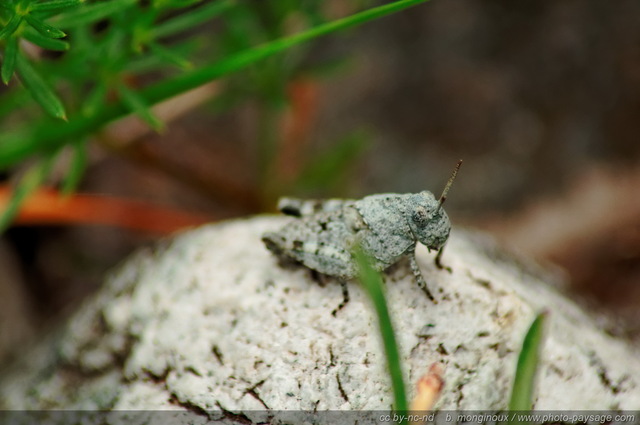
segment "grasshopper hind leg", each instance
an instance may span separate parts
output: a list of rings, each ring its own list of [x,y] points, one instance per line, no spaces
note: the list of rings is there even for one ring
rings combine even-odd
[[[339,282],[341,286],[343,298],[343,301],[332,311],[331,315],[335,317],[338,312],[343,309],[350,300],[350,297],[348,289],[347,283],[344,279],[339,279]]]
[[[291,256],[285,248],[286,242],[285,238],[278,233],[268,232],[262,238],[263,241],[268,249],[274,253],[282,266],[300,265],[304,265],[300,260]],[[341,286],[343,298],[342,302],[330,313],[335,317],[339,311],[343,309],[350,300],[350,297],[346,279],[340,278],[336,278]],[[312,279],[317,281],[321,286],[325,285],[324,279],[327,275],[316,270],[317,269],[310,268]]]
[[[277,207],[283,214],[296,217],[304,217],[323,212],[337,211],[341,209],[345,206],[354,202],[354,200],[346,199],[303,199],[287,197],[284,197],[279,199]]]

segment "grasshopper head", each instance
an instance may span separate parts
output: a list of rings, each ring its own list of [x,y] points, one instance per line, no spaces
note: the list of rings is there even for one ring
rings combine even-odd
[[[442,206],[446,199],[449,190],[463,161],[459,160],[438,201],[431,192],[425,191],[419,193],[411,196],[408,203],[409,224],[413,233],[418,241],[426,246],[430,249],[438,249],[442,248],[448,239],[451,227],[449,219]]]
[[[407,209],[408,222],[412,232],[418,241],[430,249],[438,250],[445,244],[449,236],[451,225],[448,216],[438,201],[431,192],[423,191],[410,197],[408,202]]]

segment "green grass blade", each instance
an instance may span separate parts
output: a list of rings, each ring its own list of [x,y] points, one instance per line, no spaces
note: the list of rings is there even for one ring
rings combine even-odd
[[[48,175],[53,161],[53,156],[41,161],[26,171],[14,190],[12,196],[4,210],[0,214],[0,233],[4,232],[11,224],[19,212],[22,205],[29,195],[33,193],[44,181]]]
[[[152,31],[153,38],[159,38],[169,36],[192,28],[218,16],[231,7],[236,5],[236,0],[218,0],[172,18],[155,26]]]
[[[36,3],[32,3],[29,7],[31,11],[45,12],[56,11],[73,7],[75,7],[85,2],[82,0],[52,0],[46,2]]]
[[[509,404],[509,410],[528,411],[532,409],[533,403],[533,395],[535,384],[535,377],[538,366],[543,338],[543,333],[544,325],[547,314],[545,311],[537,315],[529,329],[525,337],[519,357],[511,396]]]
[[[184,70],[188,69],[193,68],[193,64],[182,56],[177,54],[170,50],[162,46],[157,43],[152,42],[149,45],[150,50],[156,55],[163,60]]]
[[[158,55],[153,52],[149,52],[138,56],[137,56],[123,66],[123,70],[132,74],[140,74],[162,69],[166,69],[167,59]],[[167,51],[169,55],[174,55],[180,57],[187,57],[195,52],[198,47],[198,40],[188,40],[185,42],[170,46],[162,46],[163,49]]]
[[[161,7],[168,8],[182,8],[190,6],[194,4],[202,2],[202,0],[164,0],[158,2]]]
[[[45,37],[41,33],[34,31],[25,31],[23,35],[25,39],[47,50],[58,51],[67,51],[70,46],[68,42],[61,40],[53,38]]]
[[[0,71],[1,77],[4,84],[8,84],[13,74],[15,67],[16,59],[18,52],[18,37],[12,37],[7,40],[3,57],[2,65]]]
[[[111,0],[82,6],[61,14],[50,20],[60,27],[76,27],[92,23],[108,17],[118,12],[123,10],[136,3],[136,0]]]
[[[357,249],[354,254],[359,266],[359,274],[360,280],[366,292],[372,301],[378,318],[379,327],[386,356],[388,370],[390,374],[394,396],[394,410],[404,412],[408,411],[408,407],[399,352],[385,297],[382,279],[380,274],[371,267],[370,262],[361,249]]]
[[[118,91],[124,103],[129,107],[131,111],[135,113],[155,130],[159,132],[163,129],[163,122],[152,113],[144,99],[136,92],[130,89],[125,84],[118,84]]]
[[[25,19],[29,25],[30,25],[44,36],[52,38],[62,38],[66,36],[64,32],[57,28],[52,26],[37,18],[31,15],[25,15]]]
[[[16,67],[21,80],[23,84],[31,94],[35,100],[39,103],[48,114],[54,117],[66,120],[66,112],[61,101],[40,75],[32,66],[19,52],[16,56]]]
[[[14,14],[10,19],[8,23],[0,30],[0,40],[4,39],[4,38],[8,37],[14,33],[22,21],[22,16],[18,15],[19,14]]]
[[[336,21],[330,22],[289,37],[272,41],[252,49],[243,51],[219,61],[180,75],[172,79],[154,85],[140,92],[147,105],[155,104],[221,77],[245,68],[261,60],[282,52],[289,48],[336,31],[344,30],[427,1],[428,0],[400,0],[392,3],[370,9]],[[13,164],[37,152],[40,146],[60,146],[68,140],[79,138],[109,122],[128,114],[130,109],[122,102],[112,104],[106,104],[92,117],[80,117],[71,121],[66,125],[53,128],[47,123],[37,124],[13,134],[4,134],[0,149],[0,168]],[[116,0],[120,3],[130,4],[136,0]],[[115,3],[114,1],[107,3],[98,3],[98,5]],[[89,8],[82,6],[82,10]]]
[[[166,99],[175,95],[194,88],[220,77],[245,68],[261,60],[282,52],[290,48],[316,38],[355,26],[426,1],[428,0],[401,0],[393,3],[370,9],[339,20],[327,23],[292,36],[272,41],[251,49],[245,50],[214,63],[184,74],[172,80],[157,84],[144,92],[145,96],[153,103]]]

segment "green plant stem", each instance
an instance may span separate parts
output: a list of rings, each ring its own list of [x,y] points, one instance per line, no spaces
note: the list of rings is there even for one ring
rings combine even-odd
[[[276,40],[248,50],[243,51],[218,61],[149,87],[139,92],[140,97],[149,105],[153,105],[216,79],[227,74],[243,69],[256,62],[284,51],[289,48],[302,43],[337,31],[346,29],[407,8],[422,3],[428,0],[402,0],[370,9],[345,18],[324,24],[292,36]],[[4,135],[0,143],[0,168],[5,168],[22,160],[40,150],[55,149],[70,140],[74,140],[98,129],[107,123],[127,115],[131,111],[121,102],[104,105],[91,117],[76,116],[66,124],[53,126],[49,120],[18,132]]]

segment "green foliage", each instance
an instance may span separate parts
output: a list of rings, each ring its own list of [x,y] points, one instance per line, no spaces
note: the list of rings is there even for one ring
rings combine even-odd
[[[238,104],[249,99],[257,99],[267,116],[277,116],[287,101],[285,84],[295,75],[307,72],[303,44],[316,38],[347,29],[425,1],[421,0],[399,0],[332,21],[326,19],[322,1],[161,0],[3,0],[0,4],[0,76],[8,88],[0,92],[0,171],[15,166],[30,158],[46,155],[53,150],[88,139],[110,121],[135,113],[155,129],[162,129],[162,124],[152,112],[152,107],[158,103],[219,78],[228,77],[222,97],[234,100],[226,105]],[[278,54],[289,50],[287,58]],[[358,5],[361,0],[348,0]]]
[[[1,75],[3,83],[7,85],[14,72],[18,49],[18,37],[9,37],[6,42],[3,60],[1,70]]]
[[[20,75],[23,84],[34,98],[42,107],[47,113],[54,117],[66,120],[66,112],[61,100],[56,95],[40,74],[34,69],[29,61],[18,53],[15,59],[15,65],[17,70]]]
[[[118,84],[117,90],[120,95],[123,102],[130,111],[136,113],[141,118],[149,124],[149,126],[158,131],[162,130],[163,124],[150,110],[144,98],[134,91],[130,90],[125,84]]]

